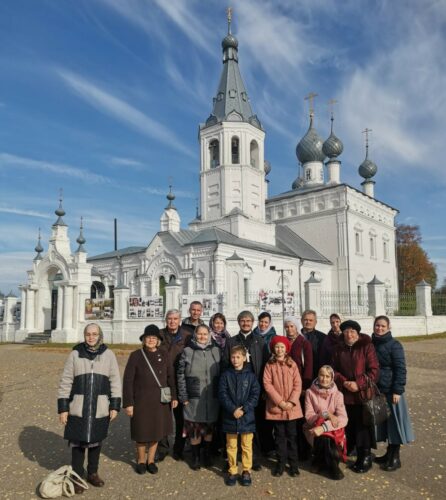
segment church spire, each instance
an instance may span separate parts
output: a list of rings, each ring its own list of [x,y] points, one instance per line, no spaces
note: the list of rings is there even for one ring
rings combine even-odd
[[[78,237],[76,240],[76,241],[79,245],[78,249],[77,249],[76,253],[85,252],[85,249],[83,245],[86,243],[86,239],[85,238],[83,235],[83,218],[81,215],[80,224],[80,232]]]
[[[44,250],[41,244],[41,230],[39,227],[38,232],[38,242],[35,248],[35,250],[37,253],[36,257],[35,255],[34,261],[38,260],[42,260],[42,256],[41,254],[43,251]]]
[[[228,33],[222,41],[223,59],[223,68],[216,96],[213,100],[213,109],[211,114],[207,120],[205,126],[210,126],[225,121],[241,121],[250,123],[258,128],[262,130],[262,126],[256,115],[254,115],[251,107],[246,89],[242,79],[238,62],[238,40],[232,33],[232,8],[227,8]]]
[[[57,210],[55,210],[55,214],[59,217],[58,218],[54,224],[54,226],[66,226],[62,218],[66,213],[63,208],[62,206],[63,196],[63,190],[64,189],[60,188],[59,201],[59,206]]]

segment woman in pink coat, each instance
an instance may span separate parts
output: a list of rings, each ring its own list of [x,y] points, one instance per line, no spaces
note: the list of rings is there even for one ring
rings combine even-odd
[[[307,423],[305,431],[308,440],[313,447],[313,467],[319,470],[327,468],[332,479],[338,480],[344,477],[339,467],[340,456],[345,461],[346,442],[344,429],[348,421],[343,395],[338,389],[334,381],[334,372],[330,365],[325,365],[320,368],[317,378],[306,392],[305,403],[305,416]]]
[[[285,465],[288,458],[290,467],[289,474],[293,477],[299,475],[296,435],[297,430],[296,421],[303,416],[299,400],[302,388],[302,383],[296,363],[288,355],[291,345],[286,337],[277,335],[270,342],[271,357],[265,367],[263,379],[263,384],[267,395],[266,406],[266,419],[273,421],[276,450],[279,459],[273,472],[273,476],[281,476],[285,469]]]

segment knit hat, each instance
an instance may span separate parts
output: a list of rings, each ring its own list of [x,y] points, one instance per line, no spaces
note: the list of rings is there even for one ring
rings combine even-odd
[[[146,326],[144,332],[139,338],[141,342],[145,337],[149,336],[153,336],[159,338],[157,339],[163,340],[159,329],[156,325],[152,324]]]
[[[271,352],[274,352],[274,346],[279,343],[280,343],[284,344],[286,349],[286,353],[289,353],[291,348],[291,344],[287,337],[280,335],[276,335],[272,337],[272,338],[269,345],[270,347]]]
[[[351,328],[357,331],[358,335],[360,333],[361,329],[361,327],[359,323],[353,320],[347,320],[342,323],[341,322],[340,328],[343,333],[347,328]]]

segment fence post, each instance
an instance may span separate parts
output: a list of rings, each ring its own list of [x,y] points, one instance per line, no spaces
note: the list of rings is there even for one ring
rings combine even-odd
[[[367,284],[368,292],[368,315],[374,317],[379,315],[383,315],[386,313],[385,304],[385,287],[384,283],[377,279],[376,274],[373,279]]]
[[[9,341],[13,340],[16,327],[16,320],[14,314],[15,308],[18,300],[16,296],[11,293],[6,296],[4,300],[3,335],[1,341]]]
[[[416,316],[425,316],[429,317],[433,315],[432,307],[431,292],[431,288],[430,284],[423,280],[416,285]]]
[[[128,307],[130,292],[130,290],[127,286],[121,285],[114,289],[114,311],[112,323],[112,343],[125,343],[126,322],[128,321]]]
[[[320,314],[320,295],[321,289],[320,280],[314,277],[314,272],[312,272],[309,279],[304,283],[305,295],[305,309],[309,309],[314,310]]]
[[[166,312],[171,309],[180,309],[180,299],[181,285],[178,281],[174,280],[165,286],[165,310]]]

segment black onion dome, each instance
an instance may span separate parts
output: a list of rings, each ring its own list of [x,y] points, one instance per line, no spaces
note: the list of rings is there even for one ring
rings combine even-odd
[[[310,125],[309,129],[305,135],[298,144],[296,148],[296,155],[300,163],[304,164],[308,162],[319,161],[324,161],[326,155],[324,153],[322,149],[323,142],[317,132],[313,127],[313,122],[311,117]]]
[[[232,34],[228,34],[222,41],[222,47],[224,51],[227,48],[232,48],[237,49],[238,47],[238,42],[237,38],[233,35]]]
[[[341,140],[332,132],[331,133],[327,140],[323,143],[322,150],[325,155],[329,158],[335,158],[341,155],[343,151],[343,144]]]
[[[367,158],[361,163],[361,164],[358,169],[359,175],[365,179],[369,179],[373,177],[377,172],[378,167],[375,163]]]

